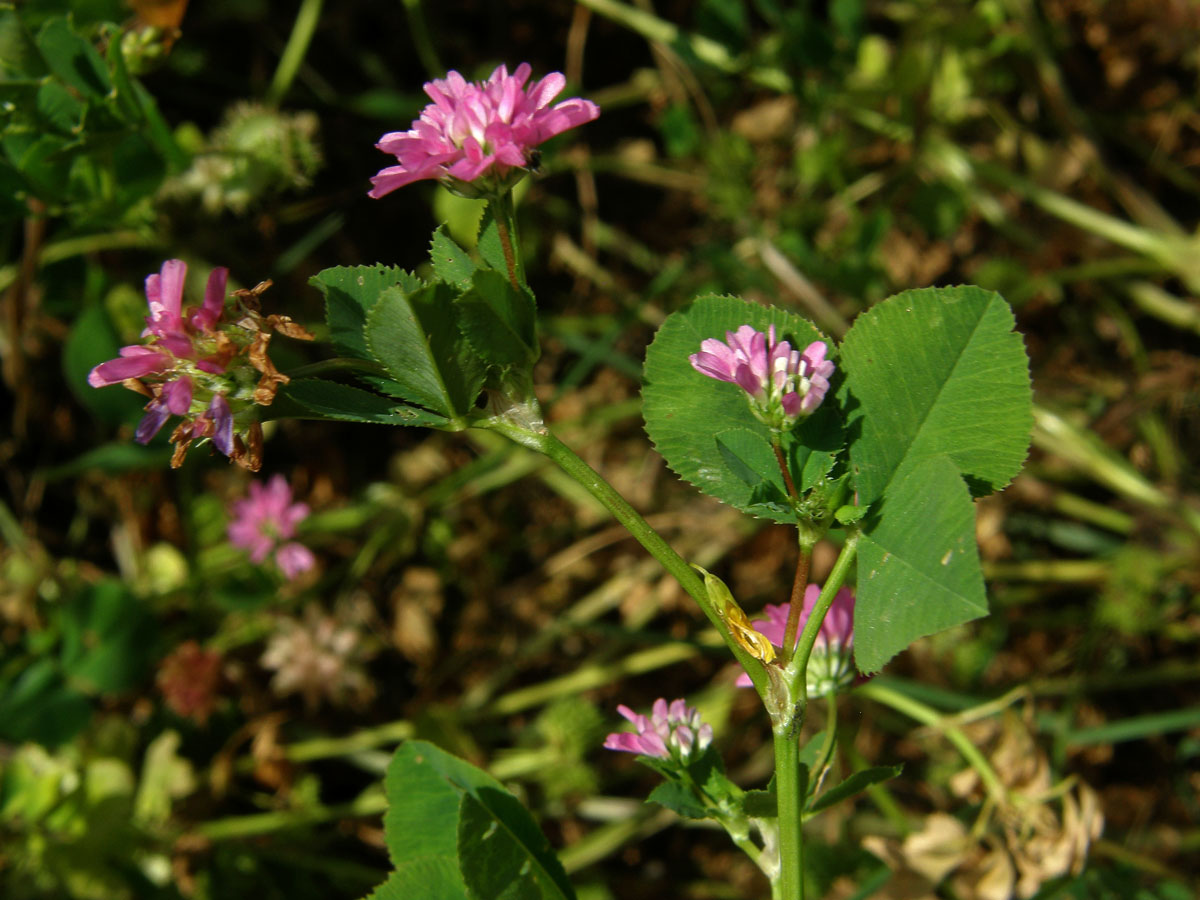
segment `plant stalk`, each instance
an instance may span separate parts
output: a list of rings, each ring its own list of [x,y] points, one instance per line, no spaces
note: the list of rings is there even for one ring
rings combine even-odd
[[[704,583],[694,570],[603,477],[538,421],[532,421],[533,416],[529,410],[521,410],[514,406],[512,412],[499,414],[477,425],[503,434],[521,445],[544,454],[599,501],[678,582],[696,602],[751,678],[760,696],[765,696],[768,688],[764,665],[746,652],[733,638],[722,616],[710,599]]]
[[[780,870],[778,884],[780,900],[803,900],[803,849],[802,816],[804,800],[807,792],[806,778],[802,774],[799,756],[799,741],[791,728],[785,725],[774,730],[775,772],[779,835]]]
[[[837,593],[844,583],[856,557],[859,534],[855,531],[847,534],[846,540],[830,574],[826,580],[816,605],[809,616],[797,641],[796,649],[787,671],[789,680],[796,681],[801,702],[800,720],[796,726],[803,725],[803,706],[807,701],[807,683],[806,672],[809,659],[823,620]]]
[[[1001,779],[989,762],[961,729],[952,723],[952,718],[941,715],[937,710],[881,684],[869,682],[856,688],[856,693],[894,709],[943,734],[955,746],[966,762],[975,769],[985,787],[990,798],[997,802],[1005,802],[1008,793]]]
[[[818,791],[831,762],[836,744],[837,720],[837,691],[827,694],[826,701],[826,707],[827,713],[825,735],[817,762],[810,774],[814,795]]]
[[[294,80],[313,38],[323,5],[323,0],[302,0],[292,30],[264,99],[266,104],[271,107],[278,107]]]
[[[409,24],[410,32],[417,55],[430,78],[442,78],[446,70],[441,62],[430,34],[421,6],[421,0],[402,0]]]
[[[800,618],[807,586],[811,559],[811,547],[801,543],[790,598],[789,612],[786,622],[784,640],[781,656],[785,662],[791,661],[794,653]]]
[[[524,277],[523,267],[515,248],[516,229],[515,210],[511,189],[504,192],[493,201],[493,212],[510,282],[514,289],[520,292]]]

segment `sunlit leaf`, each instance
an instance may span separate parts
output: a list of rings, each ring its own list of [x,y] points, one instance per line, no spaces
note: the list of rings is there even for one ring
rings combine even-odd
[[[643,397],[647,433],[672,470],[705,493],[752,514],[782,522],[795,521],[772,448],[768,429],[752,414],[743,389],[698,373],[687,360],[700,349],[701,342],[709,337],[724,341],[726,333],[748,324],[762,332],[775,325],[779,339],[787,339],[799,350],[814,341],[824,340],[830,348],[830,357],[836,359],[831,343],[807,320],[781,309],[758,305],[733,297],[709,296],[700,298],[689,309],[672,314],[660,328],[646,355]],[[803,423],[785,440],[785,451],[793,460],[800,460],[805,472],[827,471],[839,446],[829,447],[829,435],[822,430],[817,441],[808,442],[806,428],[829,428],[828,419],[820,423]],[[820,461],[808,462],[809,453],[822,453]],[[792,449],[794,444],[809,450]]]

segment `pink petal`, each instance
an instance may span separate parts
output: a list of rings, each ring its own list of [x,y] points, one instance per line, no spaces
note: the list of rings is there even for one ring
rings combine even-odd
[[[164,371],[172,364],[169,355],[138,345],[130,345],[120,349],[121,357],[95,366],[88,375],[88,384],[93,387],[101,387],[120,383],[129,378],[137,378]]]
[[[553,72],[546,75],[530,88],[527,93],[530,102],[537,110],[546,106],[563,91],[566,85],[566,79],[562,73]],[[567,101],[563,105],[571,101]]]
[[[151,316],[156,319],[164,317],[172,321],[179,321],[181,314],[183,290],[187,267],[183,260],[165,260],[158,276],[148,276],[146,285],[147,295]],[[151,279],[154,280],[153,292],[155,296],[151,297]]]
[[[650,727],[648,719],[622,704],[617,706],[617,711],[640,730],[644,730]]]
[[[223,314],[227,285],[228,269],[224,267],[215,267],[210,274],[206,286],[205,297],[202,308],[194,313],[191,320],[193,327],[205,331],[210,331]]]
[[[621,733],[612,733],[607,736],[603,744],[604,748],[617,751],[637,753],[643,753],[638,735],[627,732]]]
[[[172,414],[181,416],[186,414],[190,409],[193,393],[191,380],[187,376],[183,376],[164,384],[162,397],[168,409]]]
[[[311,551],[302,545],[294,542],[283,545],[276,553],[275,560],[281,571],[287,579],[291,580],[315,566],[315,559]]]

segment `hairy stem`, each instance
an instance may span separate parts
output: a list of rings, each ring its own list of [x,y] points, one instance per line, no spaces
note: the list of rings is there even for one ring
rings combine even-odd
[[[506,191],[493,201],[493,212],[510,282],[515,290],[520,291],[524,276],[523,270],[515,248],[516,227],[514,206],[511,191]]]
[[[789,498],[794,504],[798,499],[798,494],[791,474],[784,455],[778,435],[773,434],[771,443],[778,464],[783,477]]]

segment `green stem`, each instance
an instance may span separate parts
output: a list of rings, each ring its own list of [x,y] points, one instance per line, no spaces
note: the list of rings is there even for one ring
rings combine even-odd
[[[802,810],[807,787],[802,777],[799,756],[799,742],[789,727],[774,731],[775,769],[779,835],[780,870],[778,883],[780,900],[803,900],[803,855]]]
[[[793,654],[810,564],[812,544],[802,540],[806,530],[800,527],[801,538],[796,570],[794,576],[788,615],[785,628],[781,657],[783,663],[789,662]],[[799,512],[799,500],[796,488],[785,457],[778,434],[773,433],[771,441],[777,463],[782,474],[793,509]]]
[[[37,257],[38,268],[76,256],[108,250],[134,248],[157,248],[161,245],[157,236],[148,236],[134,230],[122,230],[68,238],[43,244]],[[19,269],[17,264],[0,266],[0,291],[6,290],[17,278]]]
[[[1005,802],[1007,791],[997,773],[981,752],[961,729],[951,723],[950,719],[939,714],[937,710],[899,692],[880,684],[869,682],[855,689],[859,694],[896,710],[923,724],[943,733],[970,765],[975,769],[986,788],[990,798],[997,802]]]
[[[302,0],[292,30],[264,99],[268,106],[277,107],[290,87],[302,63],[315,32],[324,0]]]
[[[211,841],[221,841],[260,836],[280,831],[307,827],[339,819],[355,817],[375,817],[387,810],[387,799],[382,790],[374,789],[364,793],[351,802],[334,806],[319,806],[312,808],[283,810],[227,817],[201,823],[190,832]]]
[[[797,642],[795,655],[788,666],[786,675],[795,703],[790,716],[781,717],[773,726],[776,762],[775,779],[777,794],[781,871],[780,876],[780,897],[784,900],[803,900],[803,854],[802,815],[807,786],[801,782],[798,734],[804,722],[807,705],[807,666],[820,625],[837,592],[843,584],[856,555],[858,538],[857,533],[850,533]]]
[[[807,700],[806,670],[812,650],[822,622],[838,591],[842,586],[856,557],[859,536],[857,532],[850,532],[847,537],[840,553],[823,587],[816,605],[807,620],[797,642],[795,653],[787,669],[788,681],[796,682],[801,700],[798,727],[803,724],[803,707]]]
[[[514,205],[511,190],[507,190],[493,201],[493,212],[510,282],[515,290],[520,291],[524,280],[523,266],[516,248],[517,231]]]
[[[727,646],[748,673],[760,695],[765,696],[767,689],[767,678],[764,666],[749,654],[734,640],[722,616],[710,599],[704,583],[693,569],[606,480],[542,424],[537,411],[527,406],[514,405],[477,425],[503,434],[519,444],[544,454],[599,501],[617,520],[679,583],[698,604],[705,615],[716,628]]]
[[[439,58],[428,28],[421,6],[421,0],[402,0],[404,5],[409,24],[410,32],[417,55],[430,78],[442,78],[446,70]]]
[[[825,736],[819,756],[810,776],[814,783],[814,795],[819,788],[824,775],[830,764],[836,743],[837,719],[837,691],[828,694],[826,698],[827,719],[826,723]]]

